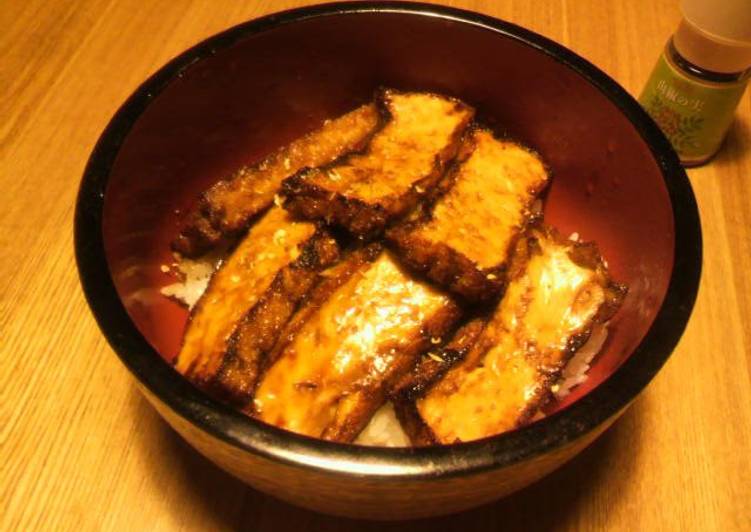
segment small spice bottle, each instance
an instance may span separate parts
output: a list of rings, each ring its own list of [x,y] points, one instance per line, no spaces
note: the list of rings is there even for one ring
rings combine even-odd
[[[734,112],[751,77],[751,0],[682,0],[681,7],[683,18],[675,34],[670,38],[653,71],[639,99],[641,104],[658,124],[672,143],[684,166],[698,166],[710,160],[719,149],[733,119]]]

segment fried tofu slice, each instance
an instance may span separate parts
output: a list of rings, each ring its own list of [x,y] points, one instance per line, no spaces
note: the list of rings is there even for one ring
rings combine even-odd
[[[577,349],[586,342],[594,325],[608,320],[618,308],[625,294],[625,288],[613,282],[594,244],[583,244],[563,239],[551,229],[539,228],[517,243],[510,281],[504,297],[464,359],[453,367],[414,404],[413,413],[419,416],[422,426],[413,421],[404,425],[419,445],[431,440],[443,444],[479,439],[516,428],[528,422],[552,396],[551,387],[559,378],[563,367]]]
[[[267,293],[277,277],[285,268],[302,269],[311,264],[310,256],[325,245],[330,256],[334,243],[330,236],[311,223],[292,220],[287,212],[279,207],[274,207],[267,212],[251,229],[246,237],[213,275],[204,294],[193,309],[185,332],[181,349],[175,362],[175,368],[195,384],[205,389],[210,389],[213,381],[224,360],[229,340],[243,318]],[[315,256],[319,259],[332,260],[336,257]]]
[[[335,240],[324,231],[320,231],[303,246],[299,257],[277,273],[270,287],[238,324],[227,343],[227,349],[218,371],[207,388],[213,395],[244,410],[249,407],[260,375],[267,363],[267,358],[294,312],[309,293],[322,279],[321,270],[335,262],[339,256],[339,248]]]
[[[509,255],[515,242],[535,216],[531,206],[550,179],[546,167],[535,153],[513,142],[496,139],[490,131],[476,128],[469,136],[463,149],[470,151],[470,155],[450,172],[445,182],[440,185],[448,191],[435,201],[431,212],[426,219],[396,226],[386,234],[402,261],[412,269],[423,274],[446,289],[472,302],[486,301],[495,298],[502,292]]]
[[[419,355],[431,345],[431,340],[447,333],[459,317],[460,309],[449,296],[412,278],[402,270],[389,252],[381,252],[377,244],[345,260],[330,277],[330,286],[322,287],[302,312],[303,317],[291,326],[292,331],[278,350],[275,360],[263,377],[255,394],[253,415],[266,422],[294,432],[335,441],[348,442],[353,440],[383,403],[390,386],[413,366]],[[363,253],[371,255],[363,261]]]
[[[201,195],[198,201],[187,214],[179,235],[173,242],[173,249],[188,257],[200,256],[214,248],[232,241],[245,231],[257,215],[270,206],[284,178],[292,175],[304,168],[315,167],[326,164],[353,150],[361,149],[382,121],[377,107],[371,103],[362,106],[342,116],[326,122],[318,129],[277,150],[258,164],[242,168],[228,178],[217,183]]]
[[[342,226],[357,236],[370,237],[379,233],[388,222],[403,215],[413,208],[441,178],[447,165],[457,153],[462,135],[475,113],[472,109],[459,101],[430,93],[410,92],[402,93],[386,89],[377,96],[377,102],[386,120],[382,128],[373,135],[362,153],[353,153],[331,164],[320,168],[304,170],[284,180],[281,193],[284,207],[299,216],[307,219],[322,220]]]

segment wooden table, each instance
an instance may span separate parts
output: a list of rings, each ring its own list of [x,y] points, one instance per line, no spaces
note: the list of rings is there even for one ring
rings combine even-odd
[[[404,524],[359,523],[323,516],[286,505],[242,485],[194,452],[149,407],[99,332],[81,294],[73,256],[72,223],[76,190],[88,155],[113,112],[144,78],[185,48],[241,21],[308,1],[260,2],[97,0],[7,0],[0,4],[0,380],[0,529],[211,530],[245,528],[252,530],[514,530],[751,530],[751,349],[751,153],[751,97],[746,93],[724,150],[712,164],[689,172],[703,217],[705,260],[699,299],[686,333],[668,364],[621,421],[581,456],[543,481],[501,502],[448,518]],[[658,54],[679,20],[678,0],[501,0],[450,2],[518,23],[568,46],[607,72],[635,95],[641,89]]]

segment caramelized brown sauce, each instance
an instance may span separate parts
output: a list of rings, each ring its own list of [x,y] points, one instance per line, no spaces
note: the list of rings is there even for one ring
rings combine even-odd
[[[226,347],[226,342],[240,319],[258,300],[271,283],[278,271],[299,256],[301,245],[315,233],[315,227],[312,223],[293,221],[283,209],[274,207],[257,222],[231,255],[213,276],[206,291],[197,304],[191,317],[175,367],[180,372],[200,381],[212,377],[217,370]]]
[[[576,335],[586,331],[606,299],[607,278],[602,270],[578,265],[570,257],[571,243],[559,242],[549,236],[538,233],[539,252],[532,255],[523,274],[510,282],[505,295],[476,344],[464,361],[456,366],[417,403],[418,412],[440,442],[447,443],[476,439],[513,429],[533,415],[548,386],[550,373],[559,370],[568,357],[568,343]]]
[[[408,191],[413,184],[431,173],[436,162],[436,156],[451,144],[456,133],[471,115],[471,111],[452,100],[426,93],[389,93],[386,100],[391,118],[381,130],[374,135],[365,154],[351,156],[347,160],[328,169],[310,174],[306,178],[332,191],[372,202],[391,195],[399,196]]]
[[[479,130],[474,133],[475,149],[457,172],[453,186],[447,194],[435,204],[431,221],[419,229],[419,236],[433,241],[442,242],[467,257],[483,269],[492,268],[505,262],[509,246],[529,215],[530,205],[547,180],[547,173],[539,158],[517,144],[498,140],[488,131]]]
[[[389,373],[399,357],[414,356],[411,347],[421,337],[421,330],[425,323],[451,302],[450,298],[407,276],[388,253],[383,253],[375,262],[366,265],[324,303],[313,319],[307,322],[284,351],[279,359],[267,372],[256,393],[255,406],[257,416],[262,420],[293,431],[320,437],[336,416],[339,402],[350,393],[378,385]]]
[[[343,116],[325,123],[320,129],[293,142],[271,158],[257,167],[246,169],[239,178],[224,182],[208,191],[207,198],[211,204],[221,205],[224,215],[222,225],[228,227],[237,227],[247,220],[247,211],[257,203],[261,209],[271,203],[284,178],[297,172],[302,168],[320,166],[351,150],[363,141],[378,123],[378,112],[373,104],[363,106]]]

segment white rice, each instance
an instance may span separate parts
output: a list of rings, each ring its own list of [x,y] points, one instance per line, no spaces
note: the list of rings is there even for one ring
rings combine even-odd
[[[171,268],[165,265],[162,266],[162,271],[173,271],[181,281],[179,281],[163,287],[160,292],[164,295],[184,303],[191,310],[195,304],[207,288],[210,277],[217,267],[219,260],[217,257],[208,257],[195,260],[184,258],[176,257],[176,261]]]
[[[562,373],[561,380],[558,384],[553,386],[552,390],[556,398],[560,400],[569,394],[572,389],[577,386],[586,381],[588,372],[592,361],[602,348],[608,336],[607,324],[596,324],[593,329],[589,339],[574,355],[569,362],[564,368]]]
[[[411,445],[408,437],[397,418],[392,404],[388,402],[381,407],[373,416],[368,424],[353,443],[368,446],[399,447],[408,447]]]

